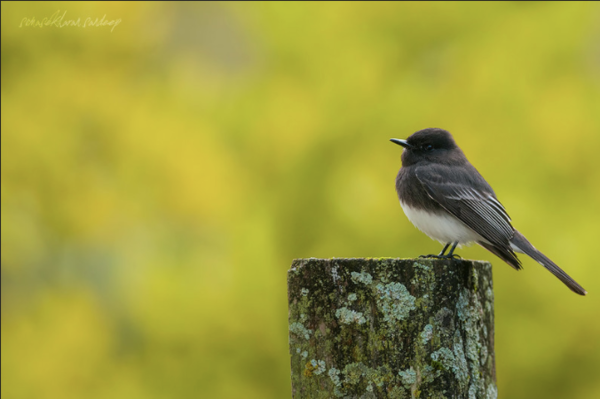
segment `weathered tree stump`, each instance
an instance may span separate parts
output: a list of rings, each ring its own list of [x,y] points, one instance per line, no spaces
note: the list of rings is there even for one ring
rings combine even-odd
[[[289,329],[293,398],[470,398],[496,399],[492,272],[490,263],[465,260],[409,259],[316,259],[295,259],[288,273]]]

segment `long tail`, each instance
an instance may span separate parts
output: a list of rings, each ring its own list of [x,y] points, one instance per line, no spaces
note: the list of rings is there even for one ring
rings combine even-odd
[[[522,268],[520,260],[517,257],[512,248],[507,246],[503,247],[497,246],[481,241],[476,242],[481,246],[494,254],[504,261],[512,267],[517,270],[521,270]]]
[[[538,250],[519,232],[515,230],[514,236],[511,241],[511,246],[514,251],[526,254],[539,263],[565,284],[570,289],[574,292],[580,295],[586,295],[587,291],[568,275],[557,265],[551,260]]]

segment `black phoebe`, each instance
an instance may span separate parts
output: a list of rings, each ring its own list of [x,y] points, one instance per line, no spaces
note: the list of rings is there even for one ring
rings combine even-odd
[[[552,261],[537,249],[518,231],[512,227],[510,218],[491,187],[467,159],[448,131],[437,128],[428,128],[414,133],[407,140],[391,139],[391,141],[404,147],[402,155],[402,166],[396,178],[396,188],[401,206],[409,220],[420,230],[432,239],[440,241],[445,246],[439,255],[429,255],[430,257],[451,258],[457,245],[475,242],[494,254],[517,270],[522,268],[515,252],[524,253],[542,265],[578,295],[587,295],[586,291]],[[450,245],[452,246],[448,254],[443,255]]]

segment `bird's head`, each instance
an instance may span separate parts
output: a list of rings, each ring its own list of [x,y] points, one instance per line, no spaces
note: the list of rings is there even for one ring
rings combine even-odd
[[[421,162],[426,161],[437,163],[451,164],[466,159],[460,149],[456,144],[452,136],[448,131],[438,128],[428,128],[416,132],[410,136],[406,140],[396,139],[389,139],[393,142],[404,147],[402,158],[403,165],[407,166]]]

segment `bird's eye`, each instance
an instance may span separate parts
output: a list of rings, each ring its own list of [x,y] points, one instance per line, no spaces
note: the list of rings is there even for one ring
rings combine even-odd
[[[426,151],[430,151],[433,150],[433,145],[429,144],[428,144],[424,146],[424,150]]]

